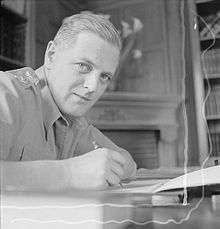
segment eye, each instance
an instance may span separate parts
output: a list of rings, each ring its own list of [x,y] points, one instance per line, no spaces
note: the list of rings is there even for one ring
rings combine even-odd
[[[77,70],[81,73],[86,74],[84,73],[88,73],[92,70],[92,66],[86,63],[76,63]]]
[[[103,83],[111,81],[112,77],[110,74],[102,73],[100,77],[100,78]]]

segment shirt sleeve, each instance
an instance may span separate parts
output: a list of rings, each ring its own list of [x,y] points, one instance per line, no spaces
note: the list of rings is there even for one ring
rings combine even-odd
[[[17,132],[19,127],[19,108],[19,97],[18,92],[15,85],[12,80],[7,74],[8,73],[0,72],[0,159],[3,160],[7,160],[7,158],[10,152],[10,148],[12,145]]]

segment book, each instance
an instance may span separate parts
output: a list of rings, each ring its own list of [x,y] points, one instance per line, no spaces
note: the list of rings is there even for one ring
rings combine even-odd
[[[213,14],[205,16],[203,20],[199,20],[200,40],[201,39],[214,39],[214,37],[219,35],[220,29],[220,12],[215,13],[217,14]],[[204,22],[205,20],[205,24]]]
[[[220,75],[220,49],[218,48],[216,49],[211,49],[201,54],[201,57],[203,66],[204,74],[208,76],[209,78],[209,75]]]
[[[220,84],[213,84],[212,86],[211,84],[211,89],[210,93],[206,102],[206,115],[216,115],[220,114]]]

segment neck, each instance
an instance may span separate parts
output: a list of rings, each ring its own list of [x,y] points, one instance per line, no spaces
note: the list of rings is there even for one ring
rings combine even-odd
[[[45,79],[46,78],[47,79],[48,72],[47,68],[43,65],[42,66],[35,70],[35,73],[38,75],[39,79]]]

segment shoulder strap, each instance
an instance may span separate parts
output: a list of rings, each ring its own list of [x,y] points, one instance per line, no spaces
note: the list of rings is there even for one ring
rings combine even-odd
[[[37,85],[39,83],[39,79],[37,75],[36,74],[33,69],[26,67],[24,68],[8,71],[8,73],[11,73],[20,83],[26,87],[31,87],[29,86]]]

